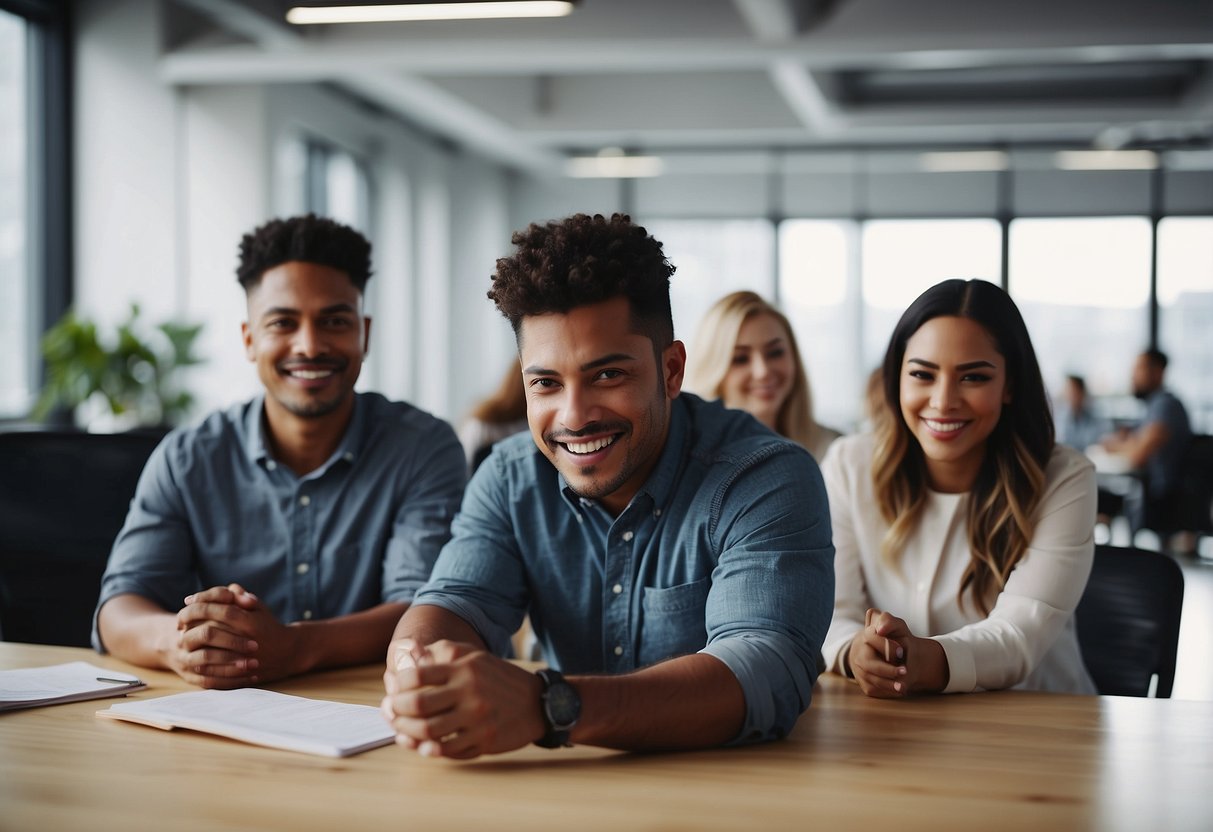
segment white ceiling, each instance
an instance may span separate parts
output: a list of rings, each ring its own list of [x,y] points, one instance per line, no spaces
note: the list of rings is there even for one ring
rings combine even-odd
[[[1209,146],[1213,130],[1213,0],[582,0],[570,17],[544,20],[439,22],[293,27],[282,22],[289,3],[278,0],[172,0],[171,44],[160,65],[165,81],[182,85],[283,82],[330,82],[447,139],[517,168],[551,172],[563,157],[611,146],[654,152],[875,147],[1065,144]]]

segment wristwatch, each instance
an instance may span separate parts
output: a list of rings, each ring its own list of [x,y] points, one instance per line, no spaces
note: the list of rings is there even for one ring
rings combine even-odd
[[[534,744],[546,748],[556,748],[570,746],[569,733],[579,719],[581,708],[581,699],[572,685],[568,683],[560,673],[548,667],[535,672],[543,684],[541,699],[542,712],[547,732]]]

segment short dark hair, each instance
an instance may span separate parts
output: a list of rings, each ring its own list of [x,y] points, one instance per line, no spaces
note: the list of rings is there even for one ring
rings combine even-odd
[[[1142,354],[1150,364],[1161,370],[1165,371],[1168,365],[1169,361],[1167,354],[1161,350],[1155,349],[1147,349]]]
[[[259,283],[265,271],[287,262],[298,261],[326,266],[345,273],[359,292],[364,292],[366,284],[371,275],[370,242],[356,230],[332,220],[310,213],[302,216],[270,220],[244,236],[240,243],[240,260],[237,270],[238,280],[247,293]]]
[[[675,269],[664,256],[661,244],[626,214],[614,213],[609,220],[598,214],[591,216],[579,213],[563,220],[531,225],[525,230],[514,234],[511,241],[517,248],[514,255],[497,260],[492,289],[487,294],[510,323],[518,338],[523,317],[562,312],[623,296],[629,299],[633,327],[651,339],[658,353],[674,341],[668,281]]]
[[[1087,389],[1085,379],[1083,376],[1075,374],[1067,374],[1065,377],[1067,381],[1075,386],[1080,392],[1085,393]]]

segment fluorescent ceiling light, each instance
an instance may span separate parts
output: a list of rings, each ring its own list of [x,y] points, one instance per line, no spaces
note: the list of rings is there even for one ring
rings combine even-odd
[[[1158,158],[1155,152],[1147,150],[1084,150],[1080,151],[1059,151],[1054,156],[1054,166],[1063,170],[1151,170],[1158,167]]]
[[[290,9],[285,16],[288,22],[296,25],[437,20],[518,18],[525,17],[561,17],[572,13],[573,3],[568,0],[487,0],[480,2],[424,3],[344,6],[298,6]]]
[[[615,148],[609,148],[593,156],[571,157],[566,164],[566,175],[576,178],[637,178],[654,177],[660,175],[664,167],[663,161],[659,157],[635,155],[630,156]]]
[[[1007,153],[1003,151],[951,151],[947,152],[927,152],[919,154],[919,164],[922,170],[930,172],[956,172],[1001,171],[1009,168],[1009,158]]]

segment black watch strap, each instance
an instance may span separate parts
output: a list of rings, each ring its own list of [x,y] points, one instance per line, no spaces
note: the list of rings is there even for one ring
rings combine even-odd
[[[570,746],[570,731],[580,716],[580,699],[575,689],[564,678],[560,673],[548,667],[535,672],[544,685],[541,694],[541,711],[546,729],[543,737],[536,741],[536,745],[546,748],[556,748]]]

